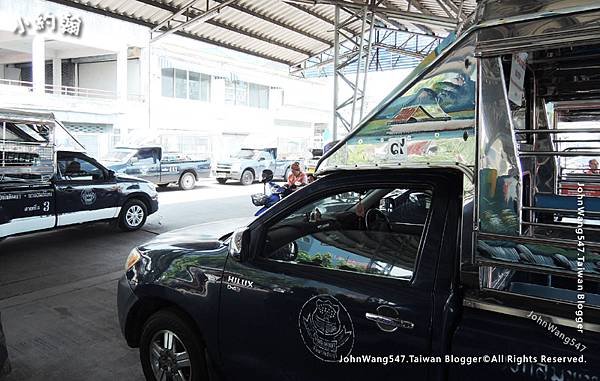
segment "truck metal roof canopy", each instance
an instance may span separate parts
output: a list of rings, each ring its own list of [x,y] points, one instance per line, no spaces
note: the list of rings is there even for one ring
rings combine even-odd
[[[54,173],[55,122],[52,114],[26,112],[18,110],[0,109],[0,176],[19,174],[50,176]]]
[[[585,23],[581,26],[565,26],[551,24],[548,29],[556,32],[543,32],[534,27],[526,27],[520,34],[510,28],[510,32],[498,31],[511,24],[527,25],[541,19],[555,19],[559,16],[600,9],[600,4],[593,0],[570,1],[550,0],[524,4],[517,0],[502,1],[488,0],[482,2],[470,21],[471,26],[456,39],[452,34],[424,59],[422,63],[351,132],[347,137],[326,153],[319,163],[317,172],[357,167],[424,166],[457,166],[472,176],[475,165],[475,83],[476,77],[474,56],[485,55],[482,50],[487,49],[496,54],[502,53],[506,42],[514,50],[515,46],[530,47],[543,40],[546,45],[564,42],[567,34],[570,42],[575,45],[597,40],[595,33],[579,33],[581,28],[592,28],[594,32],[598,26],[591,27]],[[445,102],[449,113],[439,109],[439,102]],[[437,65],[433,63],[446,59],[447,64]],[[460,66],[461,62],[469,62],[474,64]],[[474,36],[478,29],[479,33],[476,44]],[[433,122],[445,120],[443,124]]]

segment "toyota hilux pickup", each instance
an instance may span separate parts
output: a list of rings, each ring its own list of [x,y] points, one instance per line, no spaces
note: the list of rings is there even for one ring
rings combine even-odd
[[[147,379],[230,380],[594,380],[600,379],[600,246],[598,197],[588,191],[582,178],[574,195],[562,193],[559,184],[559,156],[588,156],[596,153],[567,150],[564,145],[600,137],[600,86],[597,63],[600,4],[596,1],[571,2],[548,0],[531,2],[482,0],[462,31],[444,42],[345,138],[323,156],[316,169],[317,180],[291,194],[245,226],[227,232],[193,228],[168,233],[131,250],[118,289],[119,320],[128,345],[139,348],[141,365]],[[545,196],[563,202],[545,203]]]
[[[54,142],[55,130],[64,128],[54,118],[52,114],[46,114],[8,110],[0,110],[0,136],[4,137],[0,142],[0,238],[96,221],[114,221],[122,230],[131,231],[141,228],[145,223],[147,217],[158,210],[158,200],[155,185],[145,180],[123,175],[117,175],[84,153],[77,151],[57,150]]]
[[[229,159],[218,161],[214,171],[214,175],[220,184],[224,184],[229,180],[239,181],[243,185],[249,185],[262,177],[264,171],[267,170],[274,172],[275,177],[282,178],[286,181],[291,171],[291,166],[294,161],[292,160],[281,159],[277,157],[277,148],[264,148],[260,149],[250,148],[243,148],[231,155]]]
[[[176,184],[183,190],[189,190],[193,189],[200,178],[205,178],[210,176],[211,161],[207,158],[200,160],[193,160],[189,157],[179,152],[164,152],[162,148],[158,146],[143,146],[141,147],[117,147],[106,155],[107,156],[103,161],[108,168],[116,172],[131,176],[135,176],[152,182],[161,187],[165,187],[172,183]]]

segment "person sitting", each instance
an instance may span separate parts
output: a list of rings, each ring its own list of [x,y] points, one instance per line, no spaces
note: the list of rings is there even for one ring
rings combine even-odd
[[[291,188],[297,186],[305,185],[308,183],[306,174],[301,170],[300,164],[299,162],[295,162],[291,165],[291,169],[292,173],[288,176],[288,180],[287,185]]]
[[[594,159],[591,159],[589,162],[589,168],[584,172],[587,174],[600,174],[599,164],[598,160]]]
[[[77,176],[81,171],[81,166],[79,162],[75,161],[71,161],[67,166],[64,175],[70,177]]]

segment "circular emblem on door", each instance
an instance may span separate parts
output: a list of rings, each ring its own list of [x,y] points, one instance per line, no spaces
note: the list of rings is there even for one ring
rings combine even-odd
[[[335,297],[325,294],[312,297],[304,304],[299,315],[299,326],[300,334],[304,343],[307,348],[313,355],[321,360],[329,362],[335,362],[346,356],[351,352],[354,342],[354,330],[352,321],[350,315],[346,309]]]
[[[84,205],[91,205],[95,203],[97,198],[96,194],[95,193],[92,189],[83,189],[81,193],[81,200]]]

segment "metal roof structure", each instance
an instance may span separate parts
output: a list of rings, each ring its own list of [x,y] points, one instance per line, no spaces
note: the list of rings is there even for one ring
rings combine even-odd
[[[445,36],[475,9],[475,0],[49,0],[54,2],[147,26],[152,29],[152,39],[156,40],[173,32],[187,37],[288,65],[292,68],[301,68],[308,61],[332,49],[336,43],[334,28],[336,24],[335,8],[339,8],[340,43],[351,40],[373,27],[383,30],[401,31],[413,35],[420,35],[433,38]],[[367,8],[373,17],[368,19],[366,29],[357,13]],[[414,51],[401,48],[395,50],[396,54],[419,58]],[[372,48],[389,49],[399,48],[392,45],[379,43]]]

